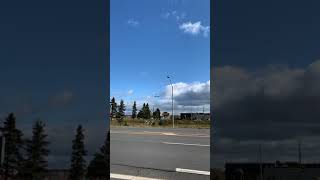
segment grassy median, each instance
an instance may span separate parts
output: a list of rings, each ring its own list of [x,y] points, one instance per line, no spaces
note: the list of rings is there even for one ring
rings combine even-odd
[[[118,127],[122,126],[133,127],[155,127],[159,128],[160,127],[167,128],[171,128],[172,126],[172,120],[165,120],[159,121],[161,120],[145,119],[139,119],[125,118],[121,120],[120,119],[112,118],[112,120],[110,122],[111,127]],[[175,127],[178,128],[203,128],[207,129],[211,127],[210,126],[211,121],[205,120],[182,120],[176,119],[175,122]]]

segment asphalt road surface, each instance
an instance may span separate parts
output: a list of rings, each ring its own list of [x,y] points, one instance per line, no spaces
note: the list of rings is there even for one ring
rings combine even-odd
[[[111,179],[131,179],[144,180],[167,179],[181,179],[185,180],[190,179],[210,179],[209,173],[210,169],[210,129],[195,129],[145,128],[131,128],[126,127],[122,128],[111,128]]]

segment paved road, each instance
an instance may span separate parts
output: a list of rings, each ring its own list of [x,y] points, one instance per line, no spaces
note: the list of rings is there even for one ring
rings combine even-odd
[[[115,177],[112,179],[140,179],[137,177],[149,177],[145,180],[162,179],[209,179],[208,173],[210,168],[210,129],[175,129],[153,128],[111,128],[111,177]]]

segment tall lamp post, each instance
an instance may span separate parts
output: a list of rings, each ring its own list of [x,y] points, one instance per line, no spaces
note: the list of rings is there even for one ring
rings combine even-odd
[[[157,95],[154,95],[153,98],[159,98],[161,96]],[[154,102],[153,104],[153,113],[154,111]]]
[[[168,80],[169,79],[172,89],[172,97],[171,95],[172,101],[172,115],[173,129],[174,127],[174,110],[173,97],[173,84],[172,84],[170,76],[167,76]]]

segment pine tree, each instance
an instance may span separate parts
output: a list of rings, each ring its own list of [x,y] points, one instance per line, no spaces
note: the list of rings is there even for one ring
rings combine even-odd
[[[110,135],[110,131],[108,131],[107,136],[105,140],[104,145],[101,147],[99,152],[95,154],[93,159],[90,163],[88,167],[88,172],[87,176],[94,179],[98,177],[100,179],[109,179],[110,177]]]
[[[135,100],[132,108],[132,114],[131,116],[134,120],[137,116],[137,111],[136,102]]]
[[[157,108],[155,112],[153,112],[153,118],[155,119],[160,120],[160,117],[161,113],[159,109]]]
[[[139,111],[137,115],[137,117],[138,119],[143,118],[143,108],[145,105],[144,103],[143,106]]]
[[[146,119],[150,119],[151,117],[151,113],[148,102],[145,107],[144,114],[144,118]]]
[[[146,104],[144,103],[141,109],[138,114],[138,118],[145,118],[145,112]]]
[[[111,118],[115,117],[117,112],[117,104],[114,97],[113,97],[111,101],[111,107],[110,111],[112,112],[110,112]]]
[[[142,110],[139,110],[138,115],[137,113],[137,117],[138,119],[143,118],[143,114]]]
[[[3,169],[4,167],[4,179],[6,180],[10,177],[13,177],[15,173],[16,174],[21,171],[23,157],[21,152],[23,144],[22,137],[23,135],[21,131],[16,128],[16,119],[13,113],[10,113],[4,122],[4,126],[2,129],[3,134],[6,140],[5,153]]]
[[[85,174],[86,164],[84,157],[85,156],[87,155],[87,151],[85,150],[84,141],[84,136],[83,131],[84,131],[81,125],[79,125],[77,129],[77,132],[75,138],[72,142],[73,143],[72,148],[71,167],[70,171],[70,175],[69,179],[72,180],[81,180],[83,179]]]
[[[26,160],[24,166],[24,174],[30,176],[34,180],[40,180],[44,179],[45,174],[47,170],[48,163],[47,160],[47,156],[49,155],[49,151],[48,147],[49,143],[46,139],[47,139],[47,135],[45,133],[45,128],[44,130],[45,124],[41,121],[36,121],[33,127],[33,135],[31,140],[27,140],[26,143]]]
[[[126,111],[125,106],[123,99],[122,101],[121,99],[120,104],[118,108],[118,112],[120,116],[120,118],[123,118],[125,115],[125,109]]]
[[[122,124],[124,116],[125,116],[125,105],[123,99],[122,101],[121,99],[120,104],[118,107],[118,111],[116,115],[117,120],[120,125]]]

